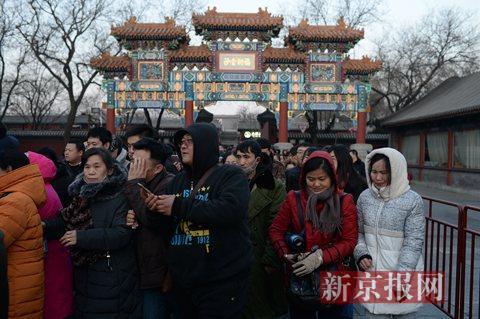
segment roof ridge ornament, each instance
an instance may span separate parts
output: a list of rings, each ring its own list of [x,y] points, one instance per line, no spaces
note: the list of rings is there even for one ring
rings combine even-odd
[[[214,6],[210,9],[209,5],[207,9],[207,11],[203,14],[208,15],[213,15],[217,14],[217,8],[218,7]]]
[[[262,11],[262,9],[260,6],[258,9],[258,13],[261,15],[269,15],[269,13],[267,7],[265,7]]]
[[[135,16],[131,16],[124,24],[124,25],[128,25],[137,24],[137,17]]]
[[[173,26],[172,27],[176,25],[176,22],[174,18],[167,16],[165,18],[165,24],[169,26]]]
[[[342,29],[346,29],[350,27],[346,24],[346,23],[343,16],[340,16],[338,20],[337,21],[337,26]]]
[[[299,27],[303,28],[311,26],[309,24],[308,18],[302,18],[302,19],[299,24],[298,27]]]

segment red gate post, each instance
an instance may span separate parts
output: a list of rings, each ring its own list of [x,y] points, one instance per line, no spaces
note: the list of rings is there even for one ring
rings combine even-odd
[[[288,103],[286,102],[279,102],[279,142],[282,143],[287,143],[288,141]]]
[[[358,112],[357,115],[357,123],[356,142],[358,144],[365,144],[366,140],[366,121],[367,113],[365,112]]]
[[[107,108],[106,121],[107,130],[109,130],[113,136],[116,132],[115,123],[115,109],[113,108]]]
[[[192,124],[194,123],[193,118],[194,102],[189,100],[188,100],[186,101],[185,102],[185,127],[187,127]]]

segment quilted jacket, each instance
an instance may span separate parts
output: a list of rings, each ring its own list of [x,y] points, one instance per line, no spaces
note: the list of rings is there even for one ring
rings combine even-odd
[[[355,248],[354,255],[358,262],[366,256],[371,257],[375,271],[423,271],[423,263],[422,254],[425,232],[425,222],[423,202],[422,197],[410,189],[407,177],[407,166],[406,161],[402,154],[391,148],[382,148],[373,151],[367,156],[366,163],[367,172],[372,157],[378,153],[386,155],[389,159],[391,167],[391,182],[389,188],[389,196],[380,197],[374,190],[370,178],[367,173],[367,181],[370,187],[360,195],[357,204],[359,231],[358,243]],[[420,304],[411,303],[393,304],[363,304],[373,314],[405,314],[414,312],[419,308]]]
[[[44,183],[37,165],[27,165],[0,177],[0,230],[5,234],[4,244],[7,249],[7,267],[9,290],[9,319],[43,318],[44,294],[44,261],[43,232],[38,208],[44,204],[46,197]]]

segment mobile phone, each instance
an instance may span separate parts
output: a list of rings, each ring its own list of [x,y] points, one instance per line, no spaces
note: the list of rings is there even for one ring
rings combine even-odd
[[[138,186],[145,191],[147,195],[154,195],[151,191],[142,184],[141,183],[137,183]]]
[[[177,154],[173,154],[172,156],[171,154],[171,159],[173,163],[173,164],[181,162],[180,161],[180,159],[178,155]]]

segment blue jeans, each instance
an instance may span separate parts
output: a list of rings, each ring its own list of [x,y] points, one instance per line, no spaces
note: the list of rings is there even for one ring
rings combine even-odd
[[[178,306],[176,304],[174,298],[173,293],[169,292],[167,293],[163,293],[158,289],[147,289],[143,291],[143,319],[168,319],[173,318],[175,319],[180,318]]]

